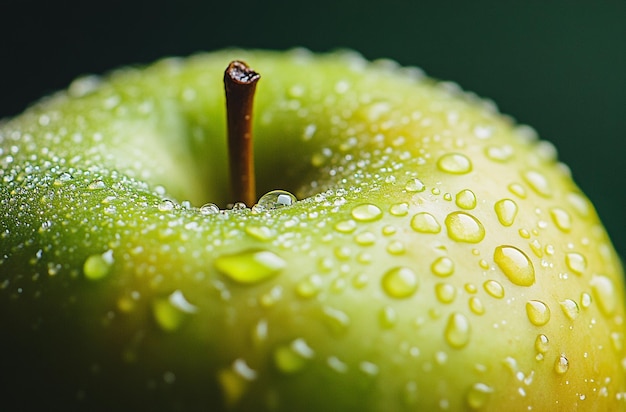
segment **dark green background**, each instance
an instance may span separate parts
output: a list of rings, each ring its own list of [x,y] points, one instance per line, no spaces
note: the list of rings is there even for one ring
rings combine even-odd
[[[576,181],[593,200],[621,255],[626,254],[626,1],[505,1],[401,1],[397,0],[361,1],[260,1],[246,0],[219,3],[214,1],[84,2],[0,0],[0,117],[18,114],[29,103],[43,95],[66,86],[78,74],[103,72],[124,64],[147,63],[164,55],[184,55],[197,51],[232,46],[285,49],[294,46],[304,46],[316,51],[325,51],[340,47],[356,49],[369,58],[389,57],[407,65],[418,65],[434,77],[455,81],[465,88],[496,101],[502,111],[537,129],[542,137],[556,143],[562,160],[571,166]]]

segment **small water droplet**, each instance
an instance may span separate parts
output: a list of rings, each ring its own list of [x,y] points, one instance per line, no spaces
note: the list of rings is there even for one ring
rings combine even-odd
[[[351,219],[347,219],[349,220],[344,220],[336,223],[334,227],[338,232],[345,233],[351,233],[356,229],[357,225],[356,221],[355,221]]]
[[[387,252],[392,255],[400,255],[405,253],[406,249],[404,244],[400,241],[394,240],[389,243],[386,248]]]
[[[423,182],[419,179],[418,178],[414,178],[408,180],[405,186],[405,190],[408,192],[421,192],[425,190],[425,186]]]
[[[557,227],[557,228],[566,233],[570,231],[572,222],[571,217],[568,212],[560,208],[555,208],[550,209],[550,214],[554,223]]]
[[[469,158],[462,154],[456,153],[449,153],[442,156],[438,159],[437,166],[441,171],[453,174],[464,174],[469,172],[472,170],[472,166],[471,162]]]
[[[518,206],[513,200],[509,199],[503,199],[495,203],[494,207],[497,217],[499,221],[502,225],[507,227],[512,225],[518,212]]]
[[[548,323],[550,319],[551,315],[549,307],[543,302],[536,300],[531,300],[526,303],[526,308],[527,316],[531,323],[537,326],[542,326]]]
[[[221,256],[215,259],[214,264],[217,270],[232,280],[239,283],[246,284],[252,284],[261,282],[277,274],[286,266],[286,262],[279,256],[271,251],[263,250],[247,250],[240,252]]]
[[[495,280],[488,280],[484,282],[483,287],[488,294],[493,297],[497,299],[500,299],[504,297],[505,293],[503,286],[498,282]]]
[[[341,335],[346,332],[346,331],[350,325],[350,317],[344,312],[340,310],[327,306],[323,308],[324,320],[326,324],[329,328],[331,332],[336,336]]]
[[[586,271],[587,267],[587,262],[585,257],[578,253],[572,252],[566,254],[565,262],[568,268],[575,274],[580,276]]]
[[[536,339],[535,342],[535,348],[538,353],[545,354],[549,349],[549,340],[547,336],[543,334],[539,334]]]
[[[106,185],[104,181],[99,179],[96,179],[89,184],[88,187],[89,190],[102,190],[106,188]]]
[[[177,290],[165,298],[160,298],[155,300],[152,305],[152,310],[153,316],[158,326],[163,330],[167,332],[177,331],[188,316],[197,312],[197,307],[188,302],[180,290]]]
[[[513,284],[521,286],[530,286],[534,284],[535,280],[535,272],[533,264],[525,253],[513,246],[499,246],[495,248],[494,257],[494,261],[506,276]]]
[[[264,226],[249,225],[245,227],[245,232],[249,235],[258,240],[263,241],[268,241],[272,239],[276,236],[276,232],[274,229]]]
[[[381,327],[385,329],[391,329],[397,322],[397,314],[394,308],[390,306],[386,306],[381,309],[379,316],[379,322]]]
[[[523,199],[527,196],[525,188],[520,184],[518,183],[513,183],[508,186],[509,191],[513,194]]]
[[[448,257],[443,256],[436,259],[431,265],[431,269],[432,273],[438,276],[442,277],[446,277],[451,275],[454,271],[454,262]]]
[[[594,297],[598,304],[601,311],[604,315],[609,316],[613,314],[618,305],[618,299],[613,281],[609,278],[603,275],[593,275],[590,283]]]
[[[391,206],[389,212],[394,216],[402,217],[407,215],[409,210],[409,206],[408,203],[404,202],[402,203],[398,203]]]
[[[483,383],[475,383],[470,389],[467,394],[466,399],[467,404],[470,409],[477,410],[482,409],[488,402],[491,395],[494,391],[491,387]]]
[[[73,180],[73,176],[71,174],[67,172],[62,172],[64,173],[59,174],[56,179],[54,183],[55,185],[59,186],[64,184],[72,180]]]
[[[297,198],[292,194],[286,191],[282,190],[274,190],[265,194],[258,200],[257,205],[267,210],[272,210],[291,206],[297,202]]]
[[[456,296],[457,289],[454,286],[447,283],[437,283],[435,286],[435,293],[438,300],[442,303],[447,304],[453,302]]]
[[[562,375],[566,373],[569,369],[569,361],[565,355],[563,354],[562,354],[556,359],[554,369],[557,374]]]
[[[211,203],[207,203],[200,207],[200,213],[203,215],[210,215],[219,213],[220,209],[219,208],[216,204]]]
[[[485,313],[485,309],[484,306],[479,298],[475,296],[471,296],[469,300],[469,307],[472,312],[477,315],[481,315]]]
[[[581,306],[583,309],[587,309],[591,305],[592,301],[591,295],[585,292],[584,291],[581,295]]]
[[[83,272],[85,277],[90,280],[98,280],[103,278],[107,276],[110,272],[114,263],[113,252],[111,249],[102,254],[95,254],[88,257],[85,261],[83,267]]]
[[[317,274],[311,274],[299,282],[296,287],[296,292],[300,297],[305,298],[310,298],[316,296],[320,292],[323,285],[322,277]]]
[[[578,304],[574,301],[570,299],[566,299],[560,302],[560,304],[561,308],[563,312],[570,320],[574,320],[578,317],[579,313],[579,309]]]
[[[461,348],[467,345],[470,339],[471,333],[471,329],[469,321],[465,315],[455,312],[449,316],[445,329],[444,335],[448,344],[454,348]]]
[[[353,208],[351,212],[352,217],[356,220],[360,222],[369,222],[374,221],[379,219],[383,216],[383,212],[378,206],[371,204],[362,204]]]
[[[274,351],[273,356],[275,365],[279,371],[285,374],[293,374],[301,371],[314,356],[314,351],[312,350],[304,339],[299,338],[293,341],[289,344],[279,345]]]
[[[354,239],[357,244],[361,246],[370,246],[376,243],[376,235],[371,232],[362,232],[354,236]]]
[[[158,206],[158,210],[164,212],[173,211],[175,208],[175,203],[169,199],[165,199],[160,202]]]
[[[485,149],[485,153],[488,158],[495,161],[500,162],[504,162],[508,160],[512,157],[514,152],[512,147],[509,145],[505,145],[503,146],[490,146]]]
[[[456,205],[463,209],[470,210],[475,208],[477,203],[475,194],[469,189],[465,189],[457,193],[456,198]]]
[[[530,170],[523,173],[522,176],[524,180],[530,187],[534,191],[538,194],[543,197],[552,197],[552,190],[550,186],[549,182],[545,176],[539,172],[534,170]]]
[[[427,212],[420,212],[413,216],[410,224],[413,230],[417,232],[424,233],[431,233],[433,234],[441,232],[441,227],[434,216]]]
[[[448,231],[448,235],[451,239],[459,242],[476,243],[482,241],[485,235],[485,231],[483,226],[480,221],[473,216],[464,212],[452,212],[446,217],[445,222]]]
[[[384,274],[381,281],[383,289],[389,297],[402,299],[410,297],[415,293],[418,287],[418,278],[414,271],[405,267],[398,267],[391,269]]]

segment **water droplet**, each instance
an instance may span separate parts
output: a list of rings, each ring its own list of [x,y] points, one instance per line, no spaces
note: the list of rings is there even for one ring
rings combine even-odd
[[[457,193],[456,198],[456,205],[463,209],[470,210],[475,208],[477,203],[476,202],[476,196],[470,189],[465,189]]]
[[[613,314],[618,305],[618,300],[613,281],[608,277],[601,275],[593,275],[590,283],[592,291],[601,311],[604,315],[609,316]]]
[[[565,262],[568,268],[575,274],[580,276],[586,271],[587,267],[587,262],[584,256],[578,253],[572,252],[566,254]]]
[[[381,281],[383,290],[387,293],[387,295],[393,298],[406,298],[412,296],[416,291],[418,287],[418,278],[414,271],[405,267],[396,267],[386,272],[383,276]]]
[[[534,191],[538,194],[543,197],[552,197],[552,190],[548,181],[544,175],[537,171],[533,170],[529,170],[522,174],[522,176],[525,181],[531,188]]]
[[[502,225],[507,227],[512,225],[518,212],[518,206],[513,200],[509,199],[503,199],[495,203],[494,207],[497,217],[499,221]]]
[[[550,213],[551,217],[557,228],[566,233],[571,230],[571,217],[568,212],[560,208],[551,208]]]
[[[586,197],[580,193],[572,192],[567,195],[567,199],[569,203],[573,206],[574,210],[583,218],[588,217],[591,209],[590,203]]]
[[[481,300],[477,297],[476,296],[472,296],[469,300],[469,305],[470,309],[473,313],[477,315],[481,315],[485,313],[484,305],[483,305]]]
[[[513,183],[508,186],[509,191],[513,194],[523,199],[527,197],[526,191],[522,185],[518,183]]]
[[[561,375],[566,373],[569,369],[569,361],[565,355],[563,354],[562,354],[556,359],[554,369],[557,374]]]
[[[592,301],[591,295],[585,292],[584,291],[581,295],[581,306],[583,309],[587,309],[591,305]]]
[[[460,313],[456,312],[451,314],[448,319],[444,334],[448,344],[454,348],[461,348],[467,345],[470,339],[471,333],[470,323],[466,316]]]
[[[321,276],[317,274],[311,274],[298,283],[296,287],[296,292],[300,297],[305,298],[310,298],[316,296],[321,290],[323,283]]]
[[[389,254],[394,255],[400,255],[406,252],[405,244],[400,241],[395,240],[393,241],[392,241],[388,244],[386,249]]]
[[[539,334],[536,339],[535,342],[535,348],[538,353],[545,354],[549,349],[549,340],[547,336],[543,334]]]
[[[438,276],[442,277],[446,277],[451,275],[454,271],[454,262],[448,257],[443,256],[436,259],[431,265],[431,269],[432,273]]]
[[[350,324],[350,317],[344,312],[340,310],[327,306],[323,308],[324,320],[326,324],[334,335],[337,336],[343,334],[348,328]]]
[[[447,304],[453,302],[456,296],[456,289],[454,286],[447,283],[437,283],[435,286],[435,292],[436,296],[441,303]]]
[[[369,246],[373,245],[376,241],[376,235],[375,235],[371,232],[363,232],[356,235],[355,235],[354,239],[357,244],[361,246]]]
[[[399,203],[395,204],[390,207],[390,213],[394,216],[403,217],[401,216],[406,216],[408,213],[409,207],[408,203],[404,202],[403,203]]]
[[[381,327],[385,329],[391,329],[397,322],[397,314],[394,308],[390,306],[386,306],[381,309],[379,316],[379,322]]]
[[[88,187],[89,190],[102,190],[106,188],[106,185],[104,181],[99,179],[96,179],[89,184]]]
[[[530,286],[534,284],[535,280],[535,271],[532,263],[526,254],[520,250],[512,246],[499,246],[495,248],[494,257],[494,261],[511,282],[516,285],[523,286]]]
[[[563,312],[570,320],[574,320],[578,317],[579,313],[579,309],[578,304],[574,301],[570,299],[566,299],[560,302],[560,304],[561,308]]]
[[[371,204],[362,204],[353,208],[351,212],[352,217],[356,220],[360,222],[369,222],[374,221],[379,219],[383,216],[383,212],[378,206]]]
[[[446,217],[445,224],[448,231],[448,235],[451,239],[459,242],[476,243],[482,241],[485,235],[485,231],[483,226],[480,221],[473,216],[463,212],[452,212]]]
[[[420,212],[413,216],[410,224],[413,230],[417,232],[424,233],[431,233],[433,234],[441,232],[441,227],[433,215],[427,212]]]
[[[249,235],[258,240],[263,241],[268,241],[272,239],[276,236],[276,231],[273,229],[266,226],[259,226],[249,225],[245,227],[245,232]]]
[[[210,215],[219,213],[220,210],[218,206],[212,203],[208,203],[203,205],[200,209],[200,213],[204,215]]]
[[[296,373],[303,369],[306,365],[314,356],[314,352],[308,345],[305,340],[300,338],[295,340],[288,344],[278,346],[274,351],[273,356],[275,365],[279,371],[285,374],[291,374]]]
[[[495,280],[489,280],[484,282],[483,287],[487,293],[491,296],[495,298],[500,299],[504,297],[505,293],[503,286],[498,282]]]
[[[488,403],[490,396],[494,391],[491,387],[483,383],[475,383],[470,389],[467,394],[466,399],[467,404],[470,409],[477,410],[481,409]]]
[[[546,324],[550,319],[550,310],[548,306],[543,302],[536,300],[531,300],[526,303],[526,308],[527,316],[531,323],[537,326],[542,326]]]
[[[490,146],[485,149],[485,153],[488,158],[495,161],[500,162],[504,162],[508,160],[512,157],[514,152],[512,147],[509,144],[504,146]]]
[[[265,194],[258,200],[257,205],[267,210],[271,210],[291,206],[297,202],[297,198],[292,194],[286,191],[282,190],[274,190]]]
[[[469,158],[462,154],[456,153],[449,153],[442,156],[438,159],[437,165],[439,169],[445,172],[453,174],[464,174],[469,172],[472,170],[472,166],[471,162]]]
[[[55,185],[59,186],[72,180],[74,178],[73,177],[70,173],[66,172],[62,172],[64,173],[59,174],[56,179],[54,183]]]
[[[334,227],[338,232],[345,233],[351,233],[356,229],[357,225],[356,221],[355,221],[351,219],[347,219],[349,220],[344,220],[336,223]]]
[[[160,298],[155,300],[152,305],[152,310],[153,316],[156,322],[161,329],[167,332],[171,332],[177,330],[188,316],[197,312],[197,308],[188,302],[180,290],[177,290],[165,298]]]
[[[286,266],[286,262],[280,257],[271,251],[263,250],[247,250],[245,251],[227,255],[223,255],[215,259],[214,264],[217,270],[231,279],[236,282],[244,284],[252,284],[261,282],[277,274]]]
[[[418,178],[414,178],[409,180],[408,180],[405,186],[405,190],[408,192],[421,192],[425,190],[425,186],[423,182],[419,179]]]
[[[107,276],[110,272],[114,263],[113,252],[111,249],[102,254],[95,254],[88,257],[85,261],[83,267],[83,272],[85,277],[90,280],[98,280],[103,278]]]
[[[172,201],[168,199],[164,199],[159,203],[158,208],[159,211],[166,212],[171,211],[175,209],[175,203]]]

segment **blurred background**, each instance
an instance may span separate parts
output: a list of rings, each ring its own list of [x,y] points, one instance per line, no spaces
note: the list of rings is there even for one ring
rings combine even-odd
[[[626,170],[626,0],[579,1],[567,0],[487,1],[351,0],[279,1],[241,0],[230,2],[171,0],[108,2],[70,1],[0,0],[0,118],[16,115],[41,96],[66,87],[72,79],[81,74],[105,72],[121,65],[147,63],[166,55],[182,55],[230,46],[280,49],[303,46],[319,52],[345,47],[358,50],[367,58],[391,58],[405,65],[417,65],[434,77],[459,83],[463,88],[494,100],[503,112],[535,128],[542,138],[552,141],[559,149],[560,158],[572,168],[575,180],[593,200],[620,254],[626,256]]]

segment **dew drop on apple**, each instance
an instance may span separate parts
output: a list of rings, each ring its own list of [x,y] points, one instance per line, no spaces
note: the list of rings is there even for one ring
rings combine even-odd
[[[274,190],[265,194],[258,200],[257,205],[267,210],[272,210],[281,208],[291,206],[297,202],[297,198],[289,192],[282,190]]]
[[[102,254],[95,254],[88,257],[85,261],[83,267],[83,272],[85,277],[90,280],[98,280],[103,278],[107,276],[110,272],[114,263],[113,252],[111,249]]]
[[[431,270],[434,275],[441,277],[446,277],[451,275],[454,271],[454,263],[449,257],[443,256],[436,259],[431,265]]]
[[[472,312],[477,315],[481,315],[485,313],[485,309],[483,304],[481,300],[477,297],[475,296],[471,296],[468,302],[469,306],[469,307]]]
[[[347,219],[349,220],[344,220],[336,223],[334,226],[335,230],[341,233],[347,233],[345,234],[351,233],[355,230],[356,230],[357,225],[356,221],[355,221],[351,219]]]
[[[59,174],[56,179],[54,183],[56,185],[62,185],[72,180],[73,180],[73,176],[69,173],[68,172],[64,172],[60,174]]]
[[[499,162],[505,162],[512,158],[514,151],[512,146],[508,145],[502,146],[490,146],[485,149],[485,153],[488,158],[494,161]]]
[[[392,205],[389,210],[390,214],[394,216],[400,217],[405,216],[407,215],[409,210],[409,206],[407,202],[403,202],[401,203],[397,203]]]
[[[422,233],[426,233],[435,234],[441,232],[441,227],[434,216],[427,212],[420,212],[413,216],[410,223],[411,228],[417,232]]]
[[[380,310],[379,315],[379,322],[380,326],[384,329],[389,329],[393,328],[396,324],[398,320],[398,316],[396,310],[391,306],[385,306]]]
[[[248,225],[245,228],[245,232],[252,237],[258,240],[263,241],[268,241],[273,239],[276,235],[276,231],[273,229],[266,226]]]
[[[594,298],[598,303],[600,310],[604,315],[609,316],[613,314],[618,305],[619,300],[612,280],[604,275],[593,275],[590,284]]]
[[[554,369],[557,374],[562,375],[566,373],[569,369],[570,366],[569,361],[565,355],[564,354],[560,354],[557,358],[555,362]]]
[[[152,314],[158,326],[163,330],[167,332],[172,332],[180,328],[182,324],[190,315],[195,314],[198,310],[196,306],[189,303],[183,294],[180,290],[176,290],[167,297],[155,299],[152,305]]]
[[[350,317],[344,312],[340,310],[327,306],[323,307],[323,318],[324,322],[330,330],[332,334],[336,336],[341,335],[346,332],[351,322]]]
[[[469,158],[462,154],[456,153],[449,153],[440,157],[437,162],[437,165],[440,170],[447,173],[456,174],[466,174],[472,170],[472,164]]]
[[[259,250],[253,249],[231,254],[223,255],[215,259],[214,264],[215,268],[230,279],[238,283],[245,284],[254,284],[262,282],[276,275],[285,268],[286,262],[274,252],[266,250]]]
[[[549,308],[544,302],[537,300],[531,300],[526,303],[526,310],[527,316],[530,322],[534,325],[538,326],[542,326],[548,323],[551,317],[551,313]]]
[[[203,205],[202,205],[199,210],[202,215],[211,215],[219,213],[220,209],[219,208],[216,204],[212,203],[207,203]]]
[[[497,281],[495,280],[488,280],[483,283],[483,287],[488,294],[493,297],[497,299],[500,299],[504,297],[505,293],[503,286]]]
[[[175,203],[169,199],[165,199],[160,202],[158,206],[158,210],[164,212],[173,211],[175,208]]]
[[[405,185],[405,190],[408,192],[421,192],[425,190],[425,186],[423,182],[420,179],[416,178],[412,178],[407,181]]]
[[[394,255],[400,255],[405,253],[406,252],[406,248],[403,242],[397,240],[393,240],[387,245],[386,250],[389,254]]]
[[[355,235],[354,238],[355,243],[359,245],[360,246],[371,246],[375,244],[376,240],[376,236],[374,233],[366,231],[367,232],[362,232]]]
[[[448,235],[451,239],[459,242],[472,243],[478,243],[483,240],[485,234],[485,230],[481,222],[473,216],[464,212],[452,212],[446,217],[445,222],[446,228],[447,226]]]
[[[296,373],[303,369],[314,356],[314,352],[304,339],[300,338],[288,344],[283,344],[274,349],[273,355],[274,365],[281,373],[289,375]]]
[[[299,282],[296,286],[296,292],[299,297],[306,299],[311,298],[317,295],[321,291],[323,284],[322,277],[318,274],[311,274],[306,277]]]
[[[587,267],[587,263],[586,259],[582,254],[574,252],[569,252],[571,253],[567,253],[565,258],[566,266],[575,274],[580,276],[586,271]]]
[[[435,286],[435,294],[437,298],[441,303],[448,304],[454,301],[457,292],[456,288],[452,285],[448,283],[437,283]]]
[[[537,171],[533,170],[530,170],[523,173],[522,176],[524,180],[530,187],[533,191],[543,197],[552,197],[552,190],[549,183],[547,179],[544,175]]]
[[[577,303],[573,300],[571,299],[566,299],[562,301],[561,300],[560,305],[562,310],[566,317],[571,320],[575,320],[578,317],[579,313],[579,307]]]
[[[586,292],[583,292],[580,299],[581,305],[582,308],[585,309],[589,308],[592,302],[592,298],[590,294]]]
[[[539,334],[536,338],[535,343],[535,348],[537,352],[541,354],[545,354],[549,349],[549,340],[547,336],[543,334]]]
[[[511,199],[502,199],[495,203],[494,207],[496,215],[500,224],[506,227],[511,226],[514,222],[518,212],[518,207],[516,202]]]
[[[527,255],[519,249],[513,246],[503,245],[495,248],[494,255],[494,261],[506,276],[513,284],[521,286],[532,286],[535,282],[535,272],[533,264]]]
[[[383,290],[389,297],[401,299],[410,297],[418,290],[418,277],[414,271],[406,267],[395,267],[386,272],[383,276],[381,282]]]
[[[90,183],[87,188],[90,190],[102,190],[106,188],[106,185],[104,181],[100,179],[96,179],[91,182]]]
[[[469,189],[465,189],[457,193],[455,200],[457,206],[461,208],[466,210],[470,210],[475,208],[477,203],[475,194]]]
[[[351,215],[356,221],[363,222],[368,222],[375,221],[379,219],[383,216],[383,212],[378,206],[371,204],[360,204],[352,209]]]
[[[458,312],[454,312],[449,317],[445,328],[444,335],[446,342],[452,347],[457,349],[462,348],[468,344],[471,336],[471,330],[470,323],[466,316]]]
[[[563,232],[568,233],[571,229],[571,223],[572,225],[571,217],[568,212],[561,208],[556,207],[551,209],[550,210],[550,214],[553,221],[557,228]]]
[[[483,383],[475,383],[469,390],[466,396],[466,402],[469,408],[473,410],[477,410],[481,409],[486,406],[490,399],[491,395],[494,391],[491,387]]]

